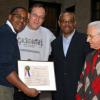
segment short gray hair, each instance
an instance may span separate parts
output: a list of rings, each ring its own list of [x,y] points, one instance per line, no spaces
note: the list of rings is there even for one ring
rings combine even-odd
[[[92,27],[96,28],[97,32],[100,32],[100,21],[92,21],[94,22],[90,22],[88,25],[88,27]]]

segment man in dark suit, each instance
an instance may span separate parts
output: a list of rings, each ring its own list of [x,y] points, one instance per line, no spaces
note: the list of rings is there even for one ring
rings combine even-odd
[[[86,35],[83,33],[78,32],[75,28],[76,28],[76,26],[75,13],[71,10],[72,11],[66,9],[64,12],[62,12],[59,18],[59,25],[61,29],[62,35],[58,37],[51,43],[52,49],[52,50],[51,54],[50,59],[54,61],[55,72],[57,88],[57,91],[53,92],[53,100],[75,100],[75,95],[77,87],[77,82],[78,82],[81,71],[84,64],[85,58],[87,54],[87,53],[91,51],[87,42],[86,41]]]
[[[29,89],[19,78],[17,74],[17,62],[20,57],[17,41],[16,36],[16,34],[22,30],[25,26],[27,22],[27,16],[28,14],[26,9],[22,7],[17,7],[13,9],[10,13],[8,17],[8,19],[6,23],[0,27],[0,100],[13,100],[14,90],[14,86],[16,87],[25,93],[26,95],[30,96],[34,97],[32,96],[37,96],[38,94],[38,92],[34,89]]]

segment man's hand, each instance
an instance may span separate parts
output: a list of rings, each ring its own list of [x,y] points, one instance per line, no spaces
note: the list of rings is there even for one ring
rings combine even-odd
[[[32,97],[37,97],[35,96],[39,95],[39,91],[38,91],[35,89],[26,88],[25,91],[23,91],[26,95]]]
[[[20,90],[23,92],[25,93],[23,94],[26,94],[28,96],[34,97],[38,95],[40,92],[35,89],[31,89],[26,86],[19,78],[16,72],[14,71],[10,73],[6,78],[8,81],[9,82],[15,86]]]

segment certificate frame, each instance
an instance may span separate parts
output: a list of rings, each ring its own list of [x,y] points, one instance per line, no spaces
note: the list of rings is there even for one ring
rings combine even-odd
[[[22,81],[24,83],[30,88],[34,88],[41,91],[56,91],[56,85],[55,78],[54,67],[54,63],[52,62],[46,62],[30,61],[25,61],[19,60],[18,63],[18,73],[19,77]]]

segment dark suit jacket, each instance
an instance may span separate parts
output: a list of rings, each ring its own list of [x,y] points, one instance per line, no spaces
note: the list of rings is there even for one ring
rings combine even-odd
[[[8,87],[12,87],[13,85],[10,84],[6,79],[6,78],[12,71],[17,70],[17,59],[18,61],[20,54],[19,56],[19,52],[16,36],[16,34],[12,32],[11,28],[6,24],[5,24],[1,26],[0,29],[0,75],[1,73],[0,78],[0,85],[3,85]]]
[[[72,38],[71,43],[70,43],[66,57],[64,55],[63,49],[63,45],[62,36],[58,37],[51,43],[52,49],[51,55],[49,59],[54,61],[55,73],[56,77],[57,91],[55,92],[53,92],[53,100],[75,100],[75,96],[77,85],[82,68],[84,65],[85,58],[87,53],[90,51],[91,51],[87,42],[86,41],[86,37],[84,33],[80,33],[77,31],[76,31]]]

